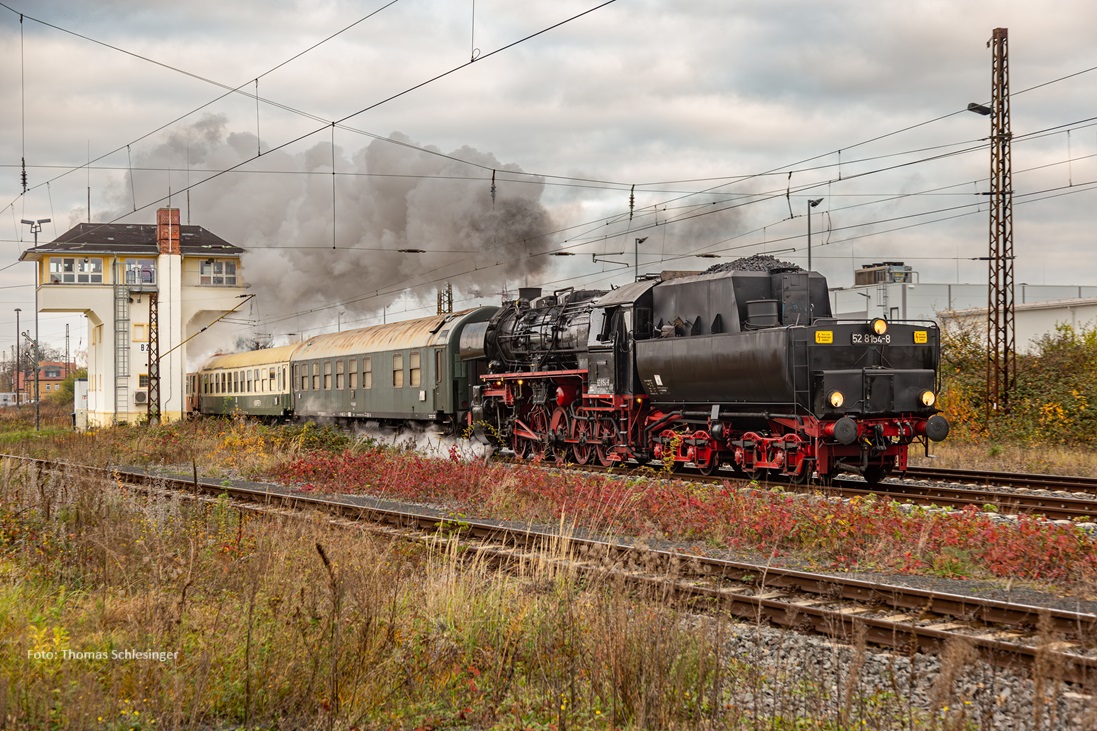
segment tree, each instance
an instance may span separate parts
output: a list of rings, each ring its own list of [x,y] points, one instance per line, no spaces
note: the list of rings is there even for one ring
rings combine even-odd
[[[75,396],[75,380],[87,377],[87,369],[78,369],[62,381],[57,390],[50,394],[48,397],[51,402],[64,405],[73,405]]]

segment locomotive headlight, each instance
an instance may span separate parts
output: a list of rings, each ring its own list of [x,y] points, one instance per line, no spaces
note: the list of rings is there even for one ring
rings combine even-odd
[[[844,395],[840,391],[834,390],[828,396],[828,401],[833,408],[838,408],[842,406],[844,402]]]
[[[874,318],[871,323],[872,330],[877,335],[884,335],[887,331],[888,325],[886,320],[882,318]]]
[[[921,401],[924,406],[929,407],[933,406],[936,400],[935,394],[929,390],[925,390],[921,395]]]

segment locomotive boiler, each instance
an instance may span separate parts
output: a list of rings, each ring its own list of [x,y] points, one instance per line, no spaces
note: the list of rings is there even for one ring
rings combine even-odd
[[[665,273],[605,292],[560,290],[549,295],[527,289],[487,321],[467,327],[461,339],[461,357],[487,362],[481,384],[473,389],[471,419],[517,455],[589,463],[658,462],[674,470],[690,462],[709,475],[723,466],[741,474],[827,481],[839,472],[855,472],[873,484],[891,472],[906,470],[909,445],[945,439],[949,423],[935,410],[940,341],[934,322],[842,321],[831,317],[825,277],[817,273],[777,266],[761,272],[717,267],[702,273]]]

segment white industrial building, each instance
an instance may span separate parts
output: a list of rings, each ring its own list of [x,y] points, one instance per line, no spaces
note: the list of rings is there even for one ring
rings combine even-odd
[[[149,352],[158,352],[160,419],[180,419],[187,411],[187,349],[191,339],[227,313],[239,307],[246,297],[240,262],[242,251],[199,226],[180,225],[178,208],[158,209],[156,224],[79,224],[54,240],[23,252],[19,260],[36,262],[37,301],[39,312],[78,312],[87,316],[88,344],[87,425],[98,426],[136,422],[148,417],[150,372],[156,373]]]
[[[838,318],[870,318],[879,316],[892,320],[934,320],[939,322],[964,321],[985,328],[988,302],[988,284],[960,284],[922,283],[911,267],[900,262],[882,262],[864,265],[856,272],[853,287],[832,289],[830,293],[832,312]],[[1022,352],[1028,349],[1033,339],[1055,330],[1056,324],[1069,324],[1078,329],[1097,326],[1097,285],[1034,285],[1022,283],[1015,285],[1015,340],[1017,349]]]

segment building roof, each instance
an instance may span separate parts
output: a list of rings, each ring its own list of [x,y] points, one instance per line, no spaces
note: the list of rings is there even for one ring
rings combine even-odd
[[[36,260],[45,254],[115,254],[156,257],[159,253],[156,224],[84,223],[80,223],[52,241],[24,251],[20,257],[20,261]],[[180,225],[180,253],[184,256],[221,256],[238,257],[244,250],[227,242],[199,225]]]
[[[1014,304],[1014,311],[1053,310],[1057,309],[1066,310],[1097,306],[1097,298],[1069,298],[1064,299]],[[938,313],[943,319],[958,318],[966,318],[987,315],[988,309],[985,307],[956,310],[943,310]]]

